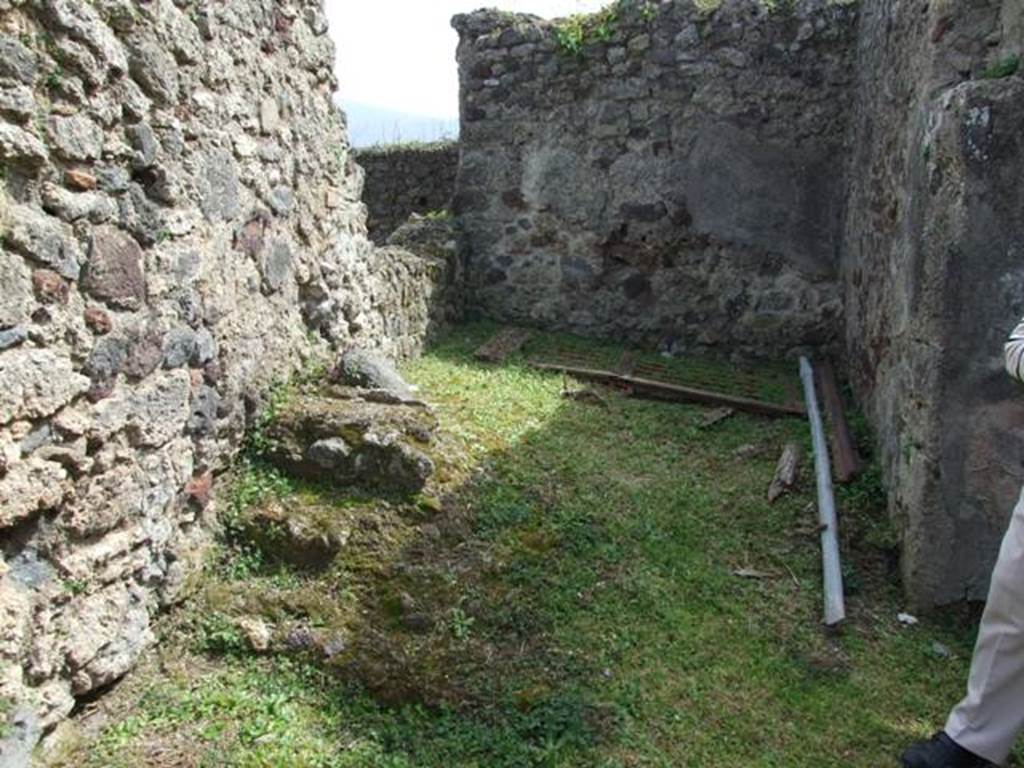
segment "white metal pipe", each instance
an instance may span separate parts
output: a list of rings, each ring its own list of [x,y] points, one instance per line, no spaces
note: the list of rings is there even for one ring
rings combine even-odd
[[[807,413],[810,422],[816,469],[819,517],[821,532],[825,616],[824,623],[830,627],[845,621],[844,593],[838,539],[838,527],[828,447],[815,389],[814,371],[806,357],[800,357],[800,370],[803,383]]]

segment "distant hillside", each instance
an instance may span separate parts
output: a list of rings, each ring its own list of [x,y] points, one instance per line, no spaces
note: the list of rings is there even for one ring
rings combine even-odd
[[[342,102],[341,105],[348,117],[349,137],[352,145],[358,148],[379,144],[403,143],[413,141],[432,141],[457,138],[459,130],[458,118],[449,119],[412,114],[358,103]]]

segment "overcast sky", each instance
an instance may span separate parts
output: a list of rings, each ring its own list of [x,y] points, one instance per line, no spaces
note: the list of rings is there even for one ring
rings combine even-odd
[[[608,0],[448,0],[325,0],[331,28],[338,51],[339,94],[343,102],[364,104],[439,118],[453,118],[458,116],[458,87],[455,57],[457,38],[449,23],[452,15],[488,6],[514,11],[526,12],[549,18],[601,8]]]

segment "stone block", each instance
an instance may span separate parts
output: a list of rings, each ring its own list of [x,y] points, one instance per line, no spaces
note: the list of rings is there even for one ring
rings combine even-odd
[[[35,112],[36,106],[32,91],[26,86],[10,84],[0,81],[0,113],[5,113],[13,117],[16,122],[25,123],[32,117]]]
[[[119,432],[125,432],[133,445],[152,448],[159,448],[184,432],[190,413],[189,408],[191,380],[188,372],[180,369],[157,374],[135,387],[117,389],[113,396],[96,405],[91,436],[106,441]]]
[[[203,161],[198,180],[201,210],[209,221],[230,221],[239,214],[240,201],[239,181],[237,167],[231,153],[222,149],[214,149],[207,152]]]
[[[275,421],[268,431],[273,444],[271,459],[288,472],[338,486],[354,484],[369,487],[385,488],[411,493],[421,489],[434,471],[434,463],[424,451],[436,426],[435,418],[421,407],[374,401],[373,396],[356,390],[343,389],[297,398]]]
[[[0,36],[0,77],[10,78],[18,81],[26,85],[33,85],[38,71],[38,55],[14,37],[5,34]]]
[[[22,418],[37,419],[52,415],[79,395],[84,394],[89,389],[89,380],[75,371],[70,360],[59,352],[47,349],[28,348],[24,346],[9,350],[0,355],[0,426]]]
[[[287,280],[291,277],[293,270],[293,256],[290,246],[285,241],[276,241],[263,254],[260,261],[264,290],[269,293],[277,292],[283,289]]]
[[[14,164],[39,165],[45,162],[47,158],[47,152],[45,147],[38,137],[19,127],[5,123],[0,123],[0,160]]]
[[[85,270],[82,280],[82,288],[92,296],[114,307],[132,310],[140,308],[146,299],[146,289],[141,248],[135,240],[118,229],[111,227],[99,227],[93,233]]]
[[[9,209],[10,228],[2,235],[8,246],[35,262],[46,266],[68,279],[75,280],[79,279],[81,257],[78,245],[68,229],[59,221],[29,206],[15,205]]]
[[[69,489],[66,485],[67,473],[60,464],[31,457],[14,463],[0,479],[0,530],[13,526],[46,510],[54,510],[62,503]]]
[[[51,270],[39,269],[32,272],[32,281],[35,294],[38,300],[44,304],[68,304],[70,288],[67,282],[58,274]]]
[[[47,130],[51,145],[56,153],[66,160],[78,162],[96,161],[101,156],[103,144],[103,135],[101,127],[85,115],[55,116],[50,117]]]
[[[147,600],[140,588],[124,584],[116,584],[98,592],[75,600],[68,606],[66,618],[67,635],[65,661],[72,675],[72,689],[75,695],[81,695],[115,681],[127,672],[154,638],[149,625],[149,609]]]
[[[0,285],[4,286],[0,294],[0,329],[7,329],[27,321],[31,312],[32,302],[32,288],[29,268],[22,258],[0,247]]]
[[[132,77],[136,80],[149,97],[159,104],[166,105],[177,103],[179,84],[177,73],[178,69],[172,54],[153,41],[145,41],[135,47],[132,51],[129,64]]]
[[[276,99],[270,98],[265,98],[260,102],[259,109],[259,116],[261,132],[265,135],[270,135],[276,132],[280,125],[280,116],[279,107]]]

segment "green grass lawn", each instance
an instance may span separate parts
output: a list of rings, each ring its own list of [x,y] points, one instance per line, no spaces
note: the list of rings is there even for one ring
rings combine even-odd
[[[363,766],[376,768],[566,766],[835,767],[893,765],[901,746],[936,729],[962,692],[973,638],[973,620],[964,610],[903,628],[895,618],[902,607],[874,473],[840,496],[850,622],[836,635],[822,630],[819,548],[811,467],[804,466],[801,491],[769,506],[764,497],[782,446],[790,440],[809,448],[806,422],[740,415],[702,430],[705,408],[608,396],[608,408],[562,398],[562,376],[531,371],[519,357],[498,368],[472,362],[471,353],[495,328],[475,324],[459,329],[404,372],[436,408],[443,430],[437,485],[417,499],[380,499],[295,485],[255,465],[242,469],[233,504],[222,505],[244,519],[247,506],[274,503],[329,510],[350,524],[352,535],[343,553],[325,571],[299,571],[275,562],[272,553],[235,535],[221,548],[195,598],[163,620],[163,642],[124,683],[78,718],[78,733],[47,759],[52,766]],[[274,627],[301,626],[335,640],[339,651],[329,658],[309,649],[259,655],[249,650],[236,620],[255,613]],[[739,569],[756,569],[764,578],[738,578]]]

